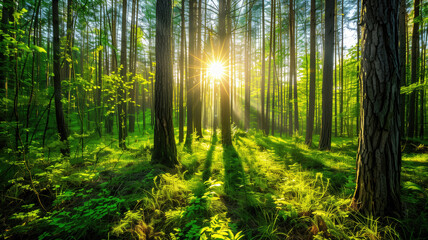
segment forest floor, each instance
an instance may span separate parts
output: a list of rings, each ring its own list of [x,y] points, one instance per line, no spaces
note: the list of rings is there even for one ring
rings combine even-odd
[[[173,171],[150,163],[152,139],[152,133],[133,133],[127,139],[128,151],[118,150],[116,136],[75,136],[71,158],[63,159],[52,152],[58,152],[58,145],[51,145],[49,153],[45,149],[34,148],[25,161],[14,163],[6,155],[2,155],[1,183],[0,238],[11,239],[233,239],[428,239],[428,154],[424,145],[408,144],[403,154],[402,173],[402,198],[406,215],[401,219],[375,219],[359,215],[348,208],[355,188],[355,160],[357,149],[357,138],[333,138],[331,151],[322,151],[304,146],[302,137],[284,138],[277,136],[267,136],[255,131],[245,132],[233,129],[233,147],[222,148],[221,138],[206,130],[202,139],[194,139],[191,147],[177,145],[178,157],[182,165]],[[84,140],[84,146],[78,143],[80,138]]]

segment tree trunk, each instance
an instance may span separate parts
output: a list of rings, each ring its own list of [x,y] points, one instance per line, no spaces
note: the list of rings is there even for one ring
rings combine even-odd
[[[414,0],[414,9],[413,30],[412,34],[411,61],[411,83],[413,84],[418,82],[419,76],[419,50],[420,52],[419,45],[419,19],[420,0]],[[414,137],[416,128],[415,124],[416,118],[416,91],[413,91],[410,95],[409,108],[408,131],[407,135],[410,139]]]
[[[185,74],[184,70],[185,62],[185,42],[186,38],[185,25],[185,0],[182,0],[181,7],[181,39],[180,60],[180,78],[179,95],[180,93],[179,102],[179,143],[183,142],[184,138],[184,88]]]
[[[340,107],[339,111],[340,123],[340,131],[339,131],[341,138],[343,135],[344,118],[343,113],[344,104],[343,100],[344,88],[343,67],[343,57],[344,59],[343,51],[344,31],[343,24],[344,20],[343,3],[344,0],[342,0],[342,6],[341,13],[342,11],[341,20],[341,43],[340,70]]]
[[[360,126],[360,105],[361,101],[360,96],[361,88],[360,69],[360,21],[360,0],[358,0],[357,3],[357,90],[356,99],[357,115],[356,132],[357,136],[359,134]]]
[[[172,0],[157,0],[156,9],[156,70],[155,93],[155,116],[154,139],[154,147],[152,157],[152,163],[159,163],[171,167],[178,164],[176,146],[174,135],[172,112],[173,90],[173,80],[171,51],[172,51]]]
[[[331,146],[332,118],[332,101],[333,79],[333,63],[334,37],[334,12],[335,0],[326,0],[325,11],[325,34],[324,53],[323,76],[322,99],[322,123],[320,140],[319,145],[320,150],[330,150]]]
[[[7,98],[8,96],[8,86],[9,76],[10,76],[9,72],[11,68],[9,56],[4,54],[9,46],[0,47],[0,94]],[[0,24],[0,30],[5,34],[10,34],[9,29],[10,25],[9,22],[13,22],[14,2],[13,0],[5,0],[3,3],[2,14],[2,18]],[[0,109],[0,122],[6,121],[7,105],[4,105],[5,108]],[[7,145],[8,139],[1,137],[0,142],[0,150]],[[0,36],[0,43],[3,43],[4,38],[2,34]]]
[[[136,30],[137,32],[136,25],[136,17],[135,19],[136,11],[136,4],[137,6],[136,0],[132,0],[131,21],[130,45],[129,54],[129,70],[131,74],[129,77],[129,81],[132,82],[132,86],[130,90],[130,101],[128,105],[128,118],[129,126],[128,131],[130,132],[134,132],[135,130],[135,122],[136,106],[135,108],[136,100],[136,94],[137,86],[134,79],[133,78],[135,75],[136,70],[134,66],[135,66],[135,59],[134,54],[136,50]]]
[[[273,27],[274,19],[274,12],[275,6],[274,1],[276,0],[272,0],[271,5],[271,17],[270,34],[269,55],[268,71],[267,90],[266,104],[265,115],[264,130],[266,135],[270,134],[269,133],[269,126],[270,100],[270,91],[271,75],[272,55],[272,51],[274,31]]]
[[[262,30],[262,34],[261,39],[262,37],[262,41],[261,52],[262,50],[261,57],[261,96],[260,94],[261,101],[260,106],[261,104],[260,128],[264,130],[264,126],[265,102],[265,12],[264,1],[262,1],[262,20],[261,24]]]
[[[202,74],[202,60],[201,62],[202,56],[201,52],[202,38],[202,0],[198,0],[197,15],[197,36],[196,40],[197,40],[195,48],[195,54],[196,58],[194,60],[195,67],[194,70],[194,102],[195,104],[193,113],[194,117],[194,125],[198,139],[203,137],[202,132],[202,109],[201,90],[202,84],[201,80]]]
[[[127,50],[126,52],[127,42],[126,26],[127,18],[127,0],[123,0],[122,15],[122,31],[121,38],[122,36],[121,43],[121,65],[122,67],[120,72],[121,78],[121,83],[118,89],[118,97],[119,99],[118,108],[119,142],[119,147],[126,150],[126,137],[127,133],[126,114],[126,99],[125,84],[127,80]]]
[[[310,73],[309,96],[309,110],[307,116],[306,128],[306,132],[305,145],[311,146],[312,142],[312,138],[314,123],[315,98],[316,68],[316,51],[315,47],[316,41],[316,14],[315,16],[316,10],[316,0],[311,0],[311,8],[310,31]]]
[[[60,139],[62,143],[61,152],[63,156],[70,156],[70,151],[68,141],[68,129],[65,120],[63,110],[62,102],[62,98],[60,68],[60,50],[59,27],[59,15],[58,0],[52,0],[52,8],[53,18],[52,16],[53,24],[53,48],[54,56],[53,61],[54,67],[54,86],[55,104],[55,108],[57,127]]]
[[[221,113],[221,120],[222,142],[223,146],[232,145],[231,133],[230,118],[229,85],[229,77],[227,73],[225,77],[224,75],[221,80],[220,89]],[[219,0],[219,33],[220,43],[222,47],[221,55],[221,59],[225,59],[226,66],[229,66],[229,47],[230,29],[226,29],[226,24],[230,19],[230,0]]]
[[[290,55],[291,59],[290,68],[293,75],[292,79],[293,79],[294,97],[294,127],[293,131],[297,133],[298,133],[299,128],[298,113],[298,108],[297,87],[297,81],[296,50],[296,40],[295,36],[296,32],[295,27],[295,15],[294,0],[291,0],[290,3],[290,26]]]
[[[117,18],[117,13],[116,0],[112,0],[112,12],[111,27],[110,32],[111,30],[112,49],[111,60],[111,66],[112,72],[117,72],[117,30],[116,26]],[[106,121],[106,132],[110,134],[114,133],[113,132],[114,117],[110,110],[108,114],[107,112]],[[114,102],[109,96],[109,100],[107,102],[108,106],[110,107],[114,105]]]
[[[397,217],[401,215],[400,184],[401,158],[399,127],[400,123],[399,110],[399,87],[400,83],[398,49],[398,10],[399,0],[382,0],[376,1],[362,0],[362,57],[361,66],[362,92],[364,97],[362,102],[361,129],[359,137],[359,145],[357,157],[357,184],[351,205],[355,209],[366,215],[377,217],[390,216]]]
[[[399,54],[400,62],[400,87],[406,86],[406,71],[407,73],[406,64],[406,30],[407,26],[406,17],[407,13],[406,0],[400,0],[399,15]],[[401,118],[400,125],[400,136],[405,136],[405,94],[400,94],[400,114]]]
[[[251,33],[252,9],[252,5],[255,1],[249,0],[253,2],[249,3],[247,0],[247,5],[249,5],[248,9],[247,10],[247,28],[246,35],[245,56],[245,114],[244,127],[247,131],[250,127],[250,109],[251,105],[250,101],[251,75]]]
[[[197,0],[189,0],[189,51],[189,62],[188,75],[187,79],[188,81],[186,85],[187,95],[187,131],[185,144],[187,145],[191,144],[194,127],[193,117],[194,105],[194,86],[196,71],[195,72],[196,64],[196,59],[195,55],[196,51],[196,35],[197,28],[196,24],[197,18]]]
[[[423,88],[419,91],[420,93],[420,113],[419,117],[420,119],[420,123],[419,136],[421,140],[424,140],[425,122],[425,88]],[[421,85],[423,85],[425,80],[425,64],[424,64],[426,60],[426,36],[427,36],[424,28],[424,24],[422,21],[422,25],[421,27],[423,30],[422,37],[422,51],[421,64],[421,74],[420,81]],[[425,41],[424,38],[424,32],[425,34]]]
[[[272,3],[273,8],[272,27],[273,31],[272,42],[273,46],[272,47],[272,55],[273,67],[272,72],[273,76],[272,81],[272,113],[271,134],[274,135],[275,123],[275,89],[276,69],[276,58],[275,60],[276,45],[276,0],[273,0]]]
[[[293,80],[295,75],[294,72],[295,53],[294,30],[294,25],[293,12],[293,0],[290,0],[289,9],[289,39],[290,49],[289,64],[290,68],[289,72],[288,101],[288,105],[289,121],[288,132],[289,136],[293,136],[293,130],[294,132],[293,123],[293,86],[294,82]]]

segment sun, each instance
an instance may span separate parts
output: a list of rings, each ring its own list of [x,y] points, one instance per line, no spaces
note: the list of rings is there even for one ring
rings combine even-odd
[[[222,78],[225,73],[225,68],[223,64],[221,62],[217,61],[212,61],[214,62],[209,63],[208,68],[208,72],[209,76],[213,77],[214,79],[218,79]]]

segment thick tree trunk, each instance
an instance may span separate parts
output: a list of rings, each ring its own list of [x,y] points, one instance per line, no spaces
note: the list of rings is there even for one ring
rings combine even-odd
[[[60,73],[60,50],[59,27],[59,19],[58,0],[52,0],[53,26],[53,48],[54,56],[53,60],[54,80],[55,109],[56,116],[57,128],[59,134],[60,140],[63,144],[61,147],[61,151],[62,155],[66,156],[70,156],[70,151],[67,138],[68,138],[68,131],[65,120],[63,111],[62,100],[61,82]]]
[[[154,147],[152,157],[152,163],[159,163],[171,167],[178,164],[176,145],[174,135],[172,113],[173,89],[172,58],[171,60],[172,42],[171,30],[172,26],[172,0],[157,0],[156,9],[156,71],[155,94],[155,116],[154,139]]]
[[[390,216],[400,216],[402,209],[400,198],[400,180],[401,158],[399,127],[400,123],[399,108],[399,87],[400,83],[398,49],[398,10],[399,0],[382,0],[376,1],[362,0],[362,51],[361,72],[363,100],[362,104],[361,127],[359,138],[359,147],[357,157],[357,184],[351,206],[355,209],[366,215],[377,217]]]
[[[330,150],[331,146],[332,118],[332,101],[333,79],[333,63],[334,37],[334,12],[335,0],[326,0],[325,13],[325,34],[324,53],[323,76],[322,99],[322,123],[320,140],[319,145],[320,150]]]
[[[316,66],[316,51],[315,47],[316,41],[316,17],[315,13],[316,9],[316,0],[311,0],[311,8],[310,31],[310,73],[309,96],[309,108],[307,116],[306,129],[306,133],[305,144],[311,147],[312,141],[312,137],[314,125],[314,120],[315,100]]]

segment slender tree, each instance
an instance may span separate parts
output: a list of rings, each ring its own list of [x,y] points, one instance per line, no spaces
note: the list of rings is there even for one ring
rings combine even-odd
[[[120,73],[122,80],[119,88],[118,89],[118,94],[119,98],[118,109],[119,141],[119,147],[126,150],[126,141],[125,143],[127,133],[126,114],[126,100],[125,83],[127,80],[127,34],[126,29],[127,23],[126,25],[127,19],[127,0],[123,0],[122,13],[122,23],[121,46],[121,54],[120,58],[121,62],[121,69]]]
[[[298,107],[297,86],[297,80],[296,47],[296,43],[295,45],[296,40],[295,33],[296,35],[295,24],[295,12],[294,1],[296,0],[291,0],[290,3],[290,16],[291,20],[290,21],[291,23],[289,27],[290,27],[290,58],[291,70],[293,75],[292,79],[293,81],[293,85],[292,83],[294,90],[293,94],[294,100],[294,127],[293,131],[298,133],[299,128]]]
[[[154,139],[154,147],[152,157],[152,163],[159,163],[171,167],[178,164],[176,145],[174,135],[172,114],[173,88],[172,59],[171,60],[172,42],[172,0],[157,0],[156,7],[156,70],[155,93],[155,116]]]
[[[247,26],[245,46],[245,112],[244,127],[247,131],[248,130],[250,126],[250,105],[251,77],[251,34],[252,28],[251,30],[252,14],[252,8],[254,1],[250,0],[252,2],[247,2],[248,9],[247,10]]]
[[[289,121],[288,132],[289,136],[292,136],[294,131],[293,124],[293,88],[295,73],[294,75],[295,67],[295,40],[294,42],[295,36],[295,30],[294,25],[295,27],[294,18],[294,12],[293,1],[295,0],[290,0],[289,9],[289,38],[290,50],[289,62],[290,68],[289,72],[288,93],[288,105]]]
[[[265,8],[264,1],[262,1],[262,10],[261,8],[262,14],[261,24],[262,30],[262,34],[261,39],[262,37],[261,54],[261,84],[260,82],[261,87],[260,100],[261,98],[260,106],[261,104],[260,123],[260,128],[264,129],[264,125],[265,121],[264,117],[265,113]]]
[[[132,83],[130,91],[130,101],[128,105],[128,127],[129,125],[128,132],[134,132],[135,128],[136,100],[136,94],[137,86],[135,80],[133,80],[136,72],[136,67],[134,54],[136,49],[136,35],[137,37],[136,30],[137,32],[136,23],[136,11],[139,11],[136,8],[137,0],[132,0],[131,21],[130,41],[129,56],[129,73],[130,71],[129,81]]]
[[[402,209],[400,197],[400,177],[401,165],[399,100],[399,87],[400,83],[398,49],[398,12],[399,0],[380,0],[376,1],[362,0],[362,48],[361,73],[363,100],[362,104],[361,127],[359,138],[359,145],[357,157],[357,186],[350,206],[364,214],[377,217],[388,216],[400,216]]]
[[[407,24],[406,19],[407,9],[406,4],[406,0],[400,0],[399,19],[399,47],[400,69],[400,87],[406,86],[406,71],[407,73],[406,64],[406,28]],[[405,94],[400,94],[400,113],[401,119],[400,130],[400,134],[403,138],[405,130]]]
[[[331,146],[332,118],[332,101],[333,79],[333,62],[334,40],[334,18],[335,0],[326,0],[325,7],[325,33],[324,54],[323,75],[322,98],[322,123],[320,140],[319,145],[320,150],[330,150]]]
[[[223,146],[232,145],[231,133],[230,118],[229,84],[229,76],[227,73],[225,77],[224,75],[221,80],[220,92],[221,110],[221,120],[222,142]],[[226,31],[226,25],[227,21],[230,21],[230,4],[227,2],[232,0],[219,0],[219,35],[221,46],[221,59],[226,59],[226,65],[229,66],[229,39],[230,35],[228,34],[229,30]]]
[[[420,4],[420,0],[414,0],[414,12],[412,36],[411,57],[411,83],[413,84],[418,82],[419,76],[419,50],[420,52],[419,43],[419,28]],[[409,109],[408,128],[407,135],[409,138],[413,138],[417,130],[415,124],[417,116],[416,111],[417,113],[416,102],[416,91],[414,91],[410,94],[409,105]]]
[[[270,89],[271,81],[271,75],[272,55],[273,49],[274,35],[274,31],[275,31],[273,26],[275,21],[274,13],[275,11],[275,0],[271,0],[271,15],[270,34],[269,55],[268,62],[269,60],[268,67],[268,72],[267,87],[267,91],[265,115],[264,130],[266,135],[268,135],[270,126],[269,127],[269,122],[270,116],[269,118],[270,108],[270,98],[271,92],[270,94],[271,88]]]
[[[196,36],[197,34],[194,61],[194,103],[195,103],[193,112],[194,116],[194,125],[198,139],[203,137],[202,130],[202,97],[201,93],[202,83],[201,78],[202,80],[202,66],[203,62],[201,61],[202,57],[201,51],[202,49],[202,0],[198,0],[197,13],[197,29]]]
[[[10,75],[9,73],[10,67],[9,56],[6,54],[8,46],[1,44],[0,47],[0,94],[5,94],[1,96],[8,97],[8,84]],[[15,4],[13,0],[4,0],[3,3],[2,13],[0,25],[0,30],[4,33],[0,35],[0,43],[4,43],[4,34],[10,34],[9,30],[10,26],[9,22],[13,22],[13,18],[14,6]],[[2,108],[0,111],[0,123],[6,120],[5,116],[7,111],[7,105],[6,108]],[[7,139],[2,137],[1,136],[0,143],[0,149],[7,145]]]
[[[189,51],[189,61],[188,74],[186,86],[187,94],[187,126],[186,145],[191,144],[194,127],[194,113],[193,115],[194,107],[194,84],[196,76],[196,67],[197,63],[196,56],[196,46],[197,26],[196,21],[197,23],[197,0],[189,0]]]
[[[312,138],[314,123],[315,97],[316,69],[315,63],[316,64],[316,51],[315,47],[316,37],[316,14],[315,16],[316,8],[316,0],[311,0],[310,29],[310,75],[309,94],[309,98],[307,118],[306,127],[306,133],[305,144],[311,147],[312,142]]]
[[[179,100],[179,142],[183,142],[184,138],[184,89],[185,73],[184,69],[185,63],[185,46],[186,48],[185,42],[186,38],[185,25],[185,0],[182,0],[181,7],[181,39],[180,60],[180,78],[179,95],[180,93]]]
[[[357,113],[356,122],[357,120],[356,127],[356,132],[357,136],[359,134],[360,124],[360,105],[361,101],[360,96],[361,88],[360,69],[360,20],[360,0],[357,0],[357,65],[357,88],[356,101]]]
[[[53,59],[54,81],[55,108],[57,127],[60,139],[62,143],[61,151],[62,155],[66,156],[70,156],[70,151],[68,141],[68,129],[65,121],[62,103],[62,92],[60,70],[60,50],[59,27],[59,13],[58,0],[52,0],[52,6],[53,42],[53,49],[54,55]]]

